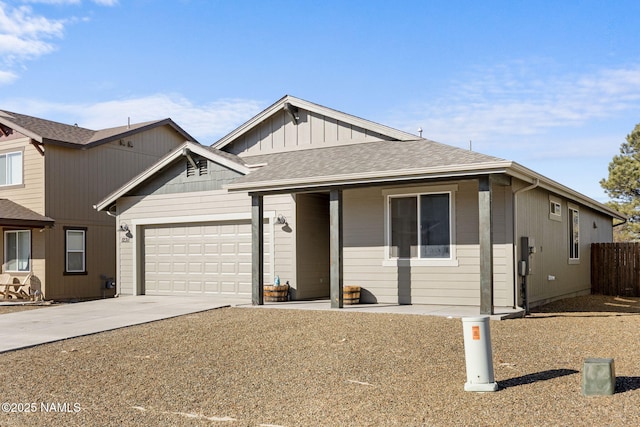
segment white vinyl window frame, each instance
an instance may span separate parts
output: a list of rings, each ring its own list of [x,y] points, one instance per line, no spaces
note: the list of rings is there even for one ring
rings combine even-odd
[[[21,185],[23,182],[23,155],[22,151],[12,152],[0,153],[0,187],[17,185]]]
[[[549,200],[549,219],[551,220],[558,221],[562,221],[562,205],[560,199],[559,199],[555,197],[550,197]]]
[[[455,236],[456,236],[455,227],[456,220],[455,215],[455,195],[458,188],[456,184],[445,185],[417,187],[389,190],[383,190],[384,201],[385,243],[384,251],[383,266],[396,266],[400,265],[417,266],[458,266]],[[420,253],[422,233],[418,224],[417,235],[418,256],[405,258],[391,256],[392,236],[392,223],[391,200],[395,198],[406,198],[415,197],[417,205],[416,219],[420,222],[420,196],[427,195],[437,195],[440,194],[447,194],[449,203],[449,256],[445,258],[443,257],[420,257]]]
[[[569,258],[568,260],[570,264],[576,264],[580,262],[580,218],[578,206],[573,205],[568,205],[568,234]]]
[[[4,270],[7,272],[29,272],[31,268],[31,230],[6,230],[4,233]]]
[[[64,273],[69,275],[78,274],[86,274],[86,228],[81,228],[65,227],[65,268]]]

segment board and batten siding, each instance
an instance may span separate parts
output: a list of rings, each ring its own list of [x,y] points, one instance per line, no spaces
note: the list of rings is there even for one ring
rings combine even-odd
[[[366,189],[346,190],[344,194],[344,285],[359,285],[365,289],[361,295],[363,302],[422,304],[480,305],[480,271],[478,233],[478,185],[476,180],[452,182],[458,188],[453,193],[455,213],[454,234],[455,253],[453,265],[429,266],[388,259],[385,243],[385,194],[390,188],[375,187]],[[499,306],[512,306],[514,297],[513,280],[513,248],[510,227],[511,223],[505,219],[511,199],[509,188],[494,186],[493,202],[494,214],[494,305]],[[437,185],[406,188],[398,187],[392,188],[395,194],[437,191],[448,183]]]
[[[530,257],[530,266],[528,279],[528,288],[529,304],[535,306],[564,297],[590,293],[590,244],[598,242],[609,242],[613,240],[611,218],[596,211],[543,189],[538,188],[518,194],[516,201],[517,228],[517,245],[520,246],[520,237],[525,236],[534,239],[535,252]],[[569,223],[568,210],[569,206],[577,208],[579,213],[580,257],[579,261],[569,261]],[[552,200],[560,203],[561,211],[559,217],[550,215],[550,204]]]
[[[223,220],[231,222],[235,219],[250,220],[251,208],[251,198],[245,193],[228,193],[224,190],[212,190],[195,192],[122,197],[117,202],[117,224],[125,224],[130,228],[132,235],[128,239],[123,232],[114,231],[117,248],[116,259],[118,266],[118,291],[123,294],[136,294],[133,281],[140,282],[142,255],[139,249],[142,227],[148,224],[181,224],[214,222]],[[264,203],[265,215],[269,214],[268,222],[273,223],[274,234],[269,237],[274,250],[272,255],[274,263],[270,275],[279,275],[282,283],[295,277],[295,266],[293,262],[294,240],[293,200],[291,195],[265,196]],[[275,223],[275,218],[279,215],[284,215],[289,223],[289,228]],[[270,282],[274,277],[268,277]]]
[[[224,150],[241,156],[248,156],[272,153],[325,147],[339,145],[392,139],[383,135],[328,117],[299,108],[299,117],[298,124],[294,124],[290,116],[284,111],[278,112],[224,148]]]
[[[81,149],[50,145],[45,146],[45,210],[47,215],[56,221],[55,229],[47,231],[47,271],[44,289],[46,298],[85,298],[105,296],[104,277],[110,278],[116,275],[114,235],[115,220],[104,212],[95,211],[93,205],[155,163],[160,158],[184,142],[184,138],[171,127],[162,126],[131,135],[125,138],[86,149]],[[86,251],[87,275],[64,275],[65,257],[65,227],[86,227]],[[107,296],[114,292],[108,291]]]

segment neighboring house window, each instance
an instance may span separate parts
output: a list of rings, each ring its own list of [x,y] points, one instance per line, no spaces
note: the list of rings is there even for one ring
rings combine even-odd
[[[422,194],[407,196],[394,196],[389,198],[390,238],[389,257],[394,258],[411,258],[430,259],[437,258],[442,259],[451,257],[451,197],[450,193],[435,193],[433,194]]]
[[[15,185],[22,184],[22,152],[10,153],[0,154],[0,186]]]
[[[579,212],[577,208],[569,207],[569,260],[579,260],[579,248],[580,244],[579,237]]]
[[[86,229],[81,229],[65,228],[65,273],[86,273]]]
[[[15,272],[26,272],[30,271],[31,239],[31,232],[28,230],[17,230],[13,231],[5,231],[5,267],[6,271]]]

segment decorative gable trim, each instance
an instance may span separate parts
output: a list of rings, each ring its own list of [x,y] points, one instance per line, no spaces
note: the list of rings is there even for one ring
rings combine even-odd
[[[249,173],[250,169],[243,164],[234,161],[226,156],[221,155],[210,149],[199,144],[187,141],[164,157],[151,167],[137,176],[120,188],[95,205],[94,209],[101,211],[110,208],[118,199],[145,182],[151,179],[161,170],[182,156],[187,157],[192,153],[203,159],[207,159],[244,175]]]
[[[301,109],[367,130],[398,140],[413,140],[418,139],[415,135],[367,120],[288,95],[287,95],[212,145],[217,149],[222,149],[236,140],[241,136],[245,134],[258,125],[283,110],[294,117],[294,122],[296,121],[295,116],[296,112]]]

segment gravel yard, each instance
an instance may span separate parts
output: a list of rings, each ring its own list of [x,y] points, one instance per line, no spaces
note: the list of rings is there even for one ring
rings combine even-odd
[[[52,305],[47,303],[40,303],[38,304],[22,304],[4,305],[0,305],[0,314],[4,314],[21,311],[31,310],[46,307]]]
[[[526,318],[491,322],[494,368],[500,390],[493,393],[464,392],[466,377],[461,320],[416,315],[240,308],[225,308],[1,354],[4,371],[1,389],[2,402],[14,403],[15,410],[36,409],[27,413],[0,413],[1,426],[58,425],[248,426],[387,425],[410,426],[511,426],[515,425],[556,426],[623,426],[640,425],[640,299],[590,296],[547,305]],[[614,357],[617,382],[614,396],[583,397],[581,393],[581,369],[585,357]]]

